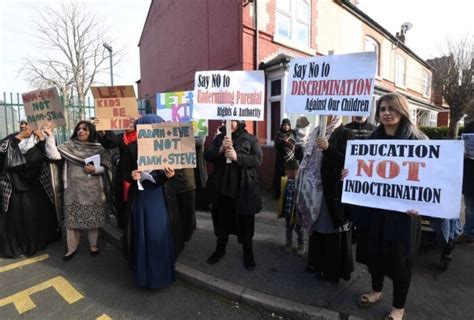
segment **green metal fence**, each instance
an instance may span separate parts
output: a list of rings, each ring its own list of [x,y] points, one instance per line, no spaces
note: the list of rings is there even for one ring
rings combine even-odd
[[[20,94],[7,93],[3,92],[3,98],[0,98],[0,139],[1,139],[10,134],[19,131],[19,123],[21,119],[25,118],[24,105]],[[64,101],[63,97],[60,97],[63,103],[66,122],[66,126],[61,128],[54,129],[56,140],[58,144],[68,140],[72,133],[76,124],[82,119],[88,120],[95,115],[95,108],[89,96],[87,99],[86,104],[83,108],[73,103],[74,99],[70,99],[69,101]]]

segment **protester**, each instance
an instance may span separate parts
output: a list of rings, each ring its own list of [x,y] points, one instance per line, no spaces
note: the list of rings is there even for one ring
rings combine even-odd
[[[30,130],[27,120],[21,120],[20,125],[20,132],[9,135],[0,142],[0,188],[2,208],[0,214],[0,257],[15,258],[22,256],[30,256],[44,249],[49,242],[61,239],[61,234],[58,224],[58,220],[54,204],[54,197],[48,160],[51,156],[50,146],[55,144],[53,136],[49,127],[45,127],[41,130]]]
[[[186,169],[175,170],[175,174],[173,179],[170,182],[174,190],[178,206],[178,210],[180,217],[183,241],[186,242],[190,240],[194,231],[196,228],[195,201],[195,191],[196,187],[194,173],[194,169],[190,168],[184,168]]]
[[[63,196],[65,224],[67,235],[67,251],[62,260],[68,262],[77,254],[82,230],[88,230],[90,256],[97,256],[100,251],[98,244],[98,229],[105,225],[107,217],[110,211],[110,200],[109,196],[111,191],[110,182],[112,165],[109,153],[97,141],[96,127],[88,121],[80,121],[76,126],[70,140],[57,147],[55,159],[64,159],[63,170]],[[100,166],[92,163],[86,163],[86,159],[96,155],[100,156]]]
[[[357,218],[358,240],[356,260],[368,266],[372,281],[372,291],[360,296],[357,302],[359,307],[367,308],[382,299],[382,292],[385,275],[393,280],[393,306],[390,312],[386,315],[385,319],[399,320],[405,317],[405,304],[410,285],[413,263],[419,247],[421,234],[421,223],[416,211],[412,210],[402,213],[389,210],[370,208],[366,208],[366,216]],[[410,122],[410,112],[406,98],[398,94],[391,93],[383,96],[378,100],[376,110],[376,119],[380,124],[371,135],[369,139],[406,139],[410,140],[427,139],[425,135]]]
[[[130,245],[130,264],[133,271],[137,286],[156,289],[168,286],[175,281],[175,261],[167,202],[164,187],[170,178],[174,176],[175,170],[167,167],[163,170],[155,170],[148,172],[155,182],[148,180],[140,180],[144,172],[137,170],[137,164],[138,154],[137,141],[130,142],[124,151],[122,162],[123,178],[130,183],[128,199],[130,214],[130,223],[128,228]],[[163,119],[156,115],[148,114],[136,120],[136,125],[145,124],[162,123]],[[138,190],[138,181],[143,185],[143,190]]]
[[[206,187],[208,177],[207,170],[206,162],[204,158],[204,149],[205,137],[195,137],[196,153],[196,159],[197,165],[194,170],[195,182],[196,186],[195,195],[195,206],[196,210],[200,210],[209,211],[209,202]]]
[[[470,243],[474,243],[474,159],[469,158],[465,153],[464,163],[463,180],[463,189],[465,208],[465,223],[463,227],[463,232],[461,236],[455,241],[460,244]],[[472,120],[465,125],[463,133],[474,133],[474,120]]]
[[[297,235],[297,243],[296,256],[304,256],[305,252],[304,229],[296,211],[296,181],[295,181],[298,169],[298,163],[294,158],[286,163],[285,170],[286,177],[282,177],[282,191],[280,196],[278,217],[285,217],[286,227],[286,240],[285,251],[289,253],[293,252],[293,229]]]
[[[295,143],[296,145],[295,136],[295,131],[291,129],[290,119],[283,119],[279,131],[276,133],[274,146],[276,150],[276,155],[274,175],[273,184],[275,195],[275,199],[278,199],[280,195],[280,183],[281,177],[285,175],[285,165],[287,161],[294,159]]]
[[[333,116],[328,118],[329,122],[324,137],[319,138],[320,127],[315,128],[309,137],[304,156],[298,174],[298,208],[306,224],[310,229],[310,234],[308,246],[308,272],[317,272],[317,278],[322,281],[337,282],[341,279],[349,280],[354,267],[352,253],[351,238],[352,232],[348,209],[340,202],[342,191],[341,172],[344,166],[345,151],[348,139],[353,137],[351,130],[345,128],[342,124],[342,118]]]
[[[296,159],[301,162],[304,154],[304,147],[306,144],[311,128],[310,123],[307,118],[306,116],[301,116],[301,117],[297,119],[295,130],[296,145],[295,146],[295,159]]]
[[[212,215],[214,230],[217,240],[217,245],[215,251],[207,261],[211,265],[217,263],[225,254],[229,234],[234,234],[238,236],[238,242],[243,244],[244,260],[245,269],[253,270],[255,266],[252,244],[255,222],[255,214],[261,211],[262,205],[256,168],[262,164],[262,153],[261,148],[256,137],[248,133],[245,128],[245,122],[232,120],[232,138],[225,136],[225,132],[218,134],[214,139],[209,149],[205,151],[205,159],[213,164],[213,171],[208,180],[208,190],[212,208]],[[226,157],[231,159],[232,163],[226,165]]]
[[[355,116],[354,118],[353,116],[353,121],[345,126],[347,128],[353,131],[354,135],[354,139],[367,139],[372,133],[375,130],[376,126],[368,122],[368,121],[367,117],[363,116]]]

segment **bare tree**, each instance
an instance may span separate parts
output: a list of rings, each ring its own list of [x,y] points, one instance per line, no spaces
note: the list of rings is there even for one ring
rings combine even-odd
[[[35,24],[35,33],[45,51],[44,57],[32,60],[27,58],[21,70],[35,87],[56,86],[64,98],[68,99],[73,95],[77,96],[80,109],[80,116],[83,120],[85,114],[84,109],[86,96],[97,75],[108,70],[108,64],[104,63],[108,58],[108,53],[103,46],[105,31],[94,15],[87,12],[82,3],[72,2],[61,4],[59,8],[46,7],[37,12],[39,17]],[[120,54],[123,50],[117,50],[113,55]],[[115,59],[116,64],[120,59]]]
[[[458,123],[465,113],[474,96],[473,76],[474,58],[473,53],[474,45],[473,36],[468,36],[464,38],[456,41],[447,41],[447,48],[442,57],[429,60],[428,61],[435,69],[433,73],[433,85],[435,92],[440,94],[449,107],[450,111],[450,120],[448,132],[448,137],[455,138],[458,134]]]

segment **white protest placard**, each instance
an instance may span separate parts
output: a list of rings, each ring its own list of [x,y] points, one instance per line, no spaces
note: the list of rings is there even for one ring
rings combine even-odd
[[[194,91],[181,91],[177,92],[156,93],[156,114],[163,118],[166,122],[187,122],[191,121],[193,125],[193,129],[195,137],[203,137],[208,135],[208,119],[201,117],[194,107]]]
[[[472,133],[468,134],[462,134],[462,138],[465,143],[465,152],[468,158],[473,159],[474,159],[474,134]]]
[[[375,52],[363,52],[350,54],[313,57],[293,58],[290,62],[286,88],[285,111],[289,113],[324,115],[361,116],[368,116],[372,107],[372,99],[374,87],[377,58]]]
[[[133,85],[127,86],[113,86],[91,87],[91,90],[94,98],[95,106],[95,114],[98,119],[95,123],[97,130],[122,130],[131,128],[134,124],[135,119],[139,116],[138,110],[138,106]]]
[[[265,80],[263,71],[201,71],[195,73],[194,103],[194,107],[202,118],[224,120],[239,120],[260,121],[264,120],[264,97]]]
[[[461,203],[464,141],[428,140],[354,140],[348,142],[346,151],[345,166],[350,174],[344,179],[343,188],[342,202],[362,206],[398,211],[404,214],[407,210],[414,209],[421,215],[443,218],[459,218]]]
[[[38,90],[22,94],[22,100],[23,100],[26,118],[31,130],[40,129],[45,124],[49,123],[52,128],[65,126],[65,122],[63,108],[57,89],[53,87],[51,88]]]
[[[138,163],[138,169],[143,171],[148,170],[158,170],[168,166],[175,169],[190,168],[196,168],[196,156],[194,135],[191,123],[178,123],[164,122],[162,123],[137,125]]]

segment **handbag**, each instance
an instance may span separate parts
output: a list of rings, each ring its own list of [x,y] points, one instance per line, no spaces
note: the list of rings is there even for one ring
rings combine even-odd
[[[15,146],[11,141],[7,141],[6,151],[6,155],[4,161],[4,170],[6,170],[17,169],[26,164],[26,160],[18,147]]]

